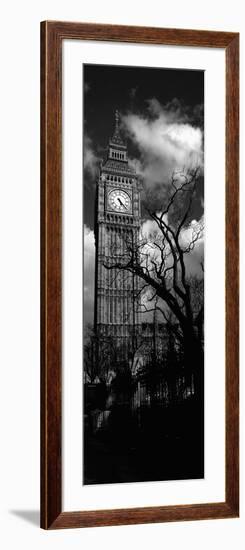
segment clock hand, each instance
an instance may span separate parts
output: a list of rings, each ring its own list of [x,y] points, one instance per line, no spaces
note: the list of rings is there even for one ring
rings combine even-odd
[[[118,200],[121,205],[125,208],[125,205],[120,198]]]

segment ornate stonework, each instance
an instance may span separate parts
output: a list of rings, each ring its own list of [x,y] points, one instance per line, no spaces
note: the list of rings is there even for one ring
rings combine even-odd
[[[128,271],[113,268],[108,270],[104,264],[109,263],[112,267],[119,262],[127,262],[127,245],[134,246],[138,243],[139,230],[141,222],[140,203],[140,187],[137,175],[129,165],[127,147],[121,136],[119,125],[119,115],[116,111],[114,133],[108,144],[107,157],[101,165],[97,184],[96,203],[96,221],[95,225],[96,245],[95,311],[94,322],[96,334],[113,338],[118,351],[118,360],[127,360],[129,356],[130,341],[135,337],[140,326],[140,314],[137,307],[136,299],[139,288],[137,277]]]

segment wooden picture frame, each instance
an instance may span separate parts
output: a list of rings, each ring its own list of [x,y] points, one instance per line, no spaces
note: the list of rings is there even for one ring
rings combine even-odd
[[[239,216],[238,212],[239,162],[239,33],[137,27],[49,21],[41,22],[41,528],[48,529],[100,526],[238,517],[239,513]],[[224,502],[201,504],[161,506],[124,509],[62,512],[62,428],[61,417],[62,389],[61,368],[62,328],[62,278],[61,274],[62,258],[62,116],[62,43],[63,39],[69,39],[183,46],[190,46],[225,49],[226,61],[226,456],[226,497]]]

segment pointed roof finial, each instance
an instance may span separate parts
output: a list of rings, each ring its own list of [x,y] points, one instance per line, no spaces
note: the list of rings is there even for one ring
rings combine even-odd
[[[120,119],[120,115],[118,109],[116,109],[115,112],[115,127],[114,131],[113,136],[111,139],[112,142],[118,145],[120,145],[124,146],[124,143],[121,136],[120,131],[119,123]]]
[[[115,111],[115,125],[116,129],[118,129],[119,123],[119,112],[117,108]]]

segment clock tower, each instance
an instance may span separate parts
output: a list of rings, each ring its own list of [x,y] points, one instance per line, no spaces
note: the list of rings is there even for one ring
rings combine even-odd
[[[97,185],[95,223],[96,259],[95,272],[95,301],[94,324],[97,336],[112,338],[117,350],[117,361],[125,361],[129,360],[130,341],[135,340],[140,328],[140,314],[137,305],[137,295],[139,291],[139,279],[129,271],[113,267],[119,263],[125,265],[128,257],[128,246],[136,247],[138,240],[141,221],[140,206],[140,186],[135,170],[129,165],[127,147],[121,135],[119,127],[119,114],[116,110],[115,117],[115,126],[113,135],[109,141],[106,158],[101,165]],[[110,265],[111,269],[106,268],[105,264]]]

